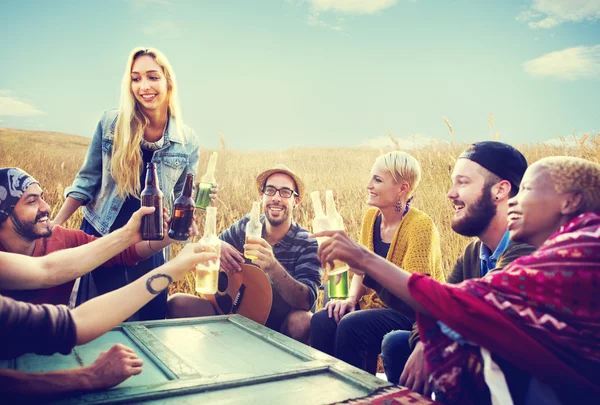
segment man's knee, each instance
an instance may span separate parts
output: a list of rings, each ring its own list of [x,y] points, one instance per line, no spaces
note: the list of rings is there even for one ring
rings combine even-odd
[[[387,333],[384,337],[381,346],[381,352],[382,356],[391,359],[397,357],[397,356],[406,357],[410,354],[411,350],[408,341],[409,341],[410,331],[405,331],[397,330]]]
[[[312,313],[308,311],[291,311],[283,323],[281,332],[290,337],[303,343],[307,343],[310,332]]]
[[[326,328],[330,321],[327,310],[322,310],[317,312],[311,317],[310,322],[310,331],[320,331]]]
[[[167,305],[167,318],[185,318],[190,317],[211,316],[216,314],[213,306],[208,300],[188,294],[180,293],[176,293],[168,298]]]
[[[368,322],[368,311],[354,311],[343,316],[337,326],[337,333],[343,335],[349,332],[360,330],[362,330]]]

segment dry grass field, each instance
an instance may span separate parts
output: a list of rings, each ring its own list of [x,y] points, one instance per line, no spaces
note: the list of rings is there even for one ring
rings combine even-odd
[[[257,174],[277,163],[285,163],[303,179],[308,191],[333,189],[338,208],[345,221],[347,233],[357,240],[366,198],[365,184],[368,180],[371,166],[377,156],[385,151],[380,149],[360,148],[300,148],[276,152],[220,150],[216,175],[220,189],[218,209],[218,229],[223,230],[250,210],[252,202],[257,196],[254,179]],[[14,166],[22,168],[38,179],[44,188],[47,202],[53,207],[52,217],[56,214],[64,199],[63,194],[64,188],[70,185],[83,161],[90,139],[77,136],[48,132],[0,129],[0,167]],[[450,185],[450,175],[455,159],[464,148],[465,144],[441,142],[410,152],[420,161],[423,171],[423,180],[417,191],[413,205],[429,214],[437,225],[441,235],[445,268],[448,272],[469,239],[455,234],[449,226],[453,208],[445,196]],[[543,157],[555,155],[573,155],[600,162],[600,134],[586,136],[565,140],[562,145],[536,144],[526,144],[517,146],[531,163]],[[310,200],[307,196],[293,216],[303,226],[309,228],[313,214]],[[192,278],[189,278],[172,289],[178,291],[193,292]],[[66,223],[69,228],[78,228],[83,215],[79,211]],[[200,173],[205,171],[209,150],[201,150]],[[201,231],[203,226],[203,212],[196,215]],[[390,150],[394,148],[393,138],[390,138]],[[175,245],[174,254],[179,249]]]

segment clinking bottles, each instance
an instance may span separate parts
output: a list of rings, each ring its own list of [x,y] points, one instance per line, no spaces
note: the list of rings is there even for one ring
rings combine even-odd
[[[260,202],[254,201],[252,206],[252,210],[250,216],[250,221],[246,225],[246,235],[245,242],[248,243],[248,238],[259,239],[262,237],[262,232],[263,226],[260,220]],[[245,257],[252,260],[258,257],[249,252],[245,251],[244,254]]]
[[[157,172],[155,164],[151,162],[148,162],[146,168],[147,169],[144,189],[141,193],[141,205],[147,207],[155,207],[155,211],[152,213],[142,217],[141,230],[143,240],[163,240],[164,236],[163,223],[163,194],[159,188]]]
[[[195,288],[198,293],[205,294],[216,294],[218,287],[218,280],[220,265],[220,252],[221,242],[216,233],[216,221],[217,207],[207,207],[206,212],[206,219],[203,238],[202,236],[200,243],[208,247],[217,254],[216,259],[207,263],[200,263],[196,264],[195,281]]]
[[[319,191],[315,191],[311,193],[311,197],[315,213],[315,217],[312,223],[313,232],[316,233],[325,230],[343,230],[343,220],[336,210],[332,190],[326,190],[326,203],[327,215],[323,211]],[[330,298],[344,298],[348,296],[348,265],[339,261],[335,261],[333,270],[325,269],[326,273],[330,276],[340,274],[341,279],[337,285],[335,283],[337,277],[330,277],[328,285],[328,293]],[[318,238],[318,243],[322,243],[325,238]]]
[[[335,285],[336,277],[330,277],[330,280],[328,284],[328,294],[330,298],[344,298],[348,297],[348,273],[349,267],[346,263],[336,260],[334,263],[334,268],[329,272],[330,276],[340,274],[341,279]],[[332,190],[326,190],[326,215],[333,230],[344,230],[344,226],[343,219],[337,210]]]
[[[205,209],[210,205],[210,190],[216,183],[215,175],[215,171],[218,155],[216,151],[213,151],[210,155],[206,173],[202,176],[201,181],[198,187],[196,198],[196,208]]]
[[[312,199],[315,216],[312,222],[312,229],[313,233],[315,233],[330,229],[329,219],[328,218],[323,211],[323,209],[320,197],[320,191],[314,191],[310,194]],[[318,238],[318,242],[321,243],[325,238]]]
[[[171,239],[184,241],[190,237],[189,230],[192,223],[195,205],[194,201],[191,196],[192,194],[194,184],[194,175],[188,172],[182,193],[174,202],[171,218],[170,228],[168,232],[168,235]]]

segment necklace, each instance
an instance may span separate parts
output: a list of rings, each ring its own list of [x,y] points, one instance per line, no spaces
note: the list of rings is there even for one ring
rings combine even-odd
[[[159,139],[153,142],[148,141],[144,138],[143,137],[140,144],[143,149],[154,151],[162,148],[164,144],[164,136],[168,123],[169,119],[167,116],[167,119],[164,125],[161,136]]]

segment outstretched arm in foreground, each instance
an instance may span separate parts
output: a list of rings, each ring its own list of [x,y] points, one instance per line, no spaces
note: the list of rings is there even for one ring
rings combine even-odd
[[[197,263],[216,259],[215,253],[203,252],[203,246],[189,243],[176,258],[124,287],[91,300],[70,312],[77,330],[77,345],[84,344],[107,332],[132,314],[162,291],[167,288],[170,282],[180,280]],[[0,370],[0,386],[3,392],[17,393],[31,395],[44,395],[109,388],[120,383],[128,378],[141,372],[142,361],[131,349],[121,345],[115,345],[108,351],[102,354],[92,365],[76,369],[43,373],[28,373],[12,370]],[[104,310],[111,307],[111,311]]]
[[[318,253],[319,259],[324,267],[328,265],[333,266],[334,260],[340,260],[347,263],[353,270],[368,274],[389,291],[417,311],[429,316],[432,315],[412,297],[408,289],[408,281],[412,274],[407,272],[390,262],[365,248],[365,247],[352,240],[342,231],[324,231],[310,236],[315,238],[327,236],[330,237],[321,244]]]
[[[124,227],[92,242],[75,248],[61,250],[42,257],[36,257],[0,252],[0,289],[13,290],[47,288],[70,281],[87,273],[101,265],[133,244],[142,240],[139,232],[143,216],[154,211],[154,207],[143,207],[135,213]]]

